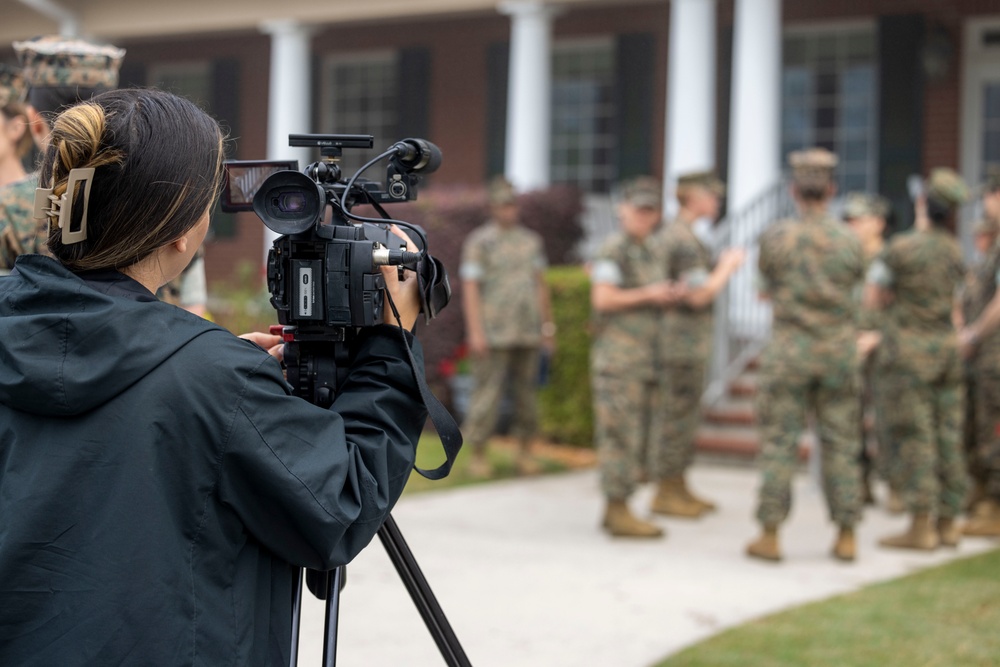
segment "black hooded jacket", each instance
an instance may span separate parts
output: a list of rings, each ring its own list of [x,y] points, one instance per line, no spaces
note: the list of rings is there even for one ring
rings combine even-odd
[[[178,308],[160,302],[138,283],[116,272],[77,276],[46,256],[20,256],[11,275],[0,279],[0,665],[261,665],[288,664],[293,565],[325,570],[348,562],[369,543],[400,494],[410,471],[425,415],[398,329],[384,326],[362,331],[352,354],[353,368],[329,411],[292,396],[277,361],[255,345]]]

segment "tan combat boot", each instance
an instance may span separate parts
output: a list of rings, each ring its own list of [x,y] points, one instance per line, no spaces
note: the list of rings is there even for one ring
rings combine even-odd
[[[994,498],[987,498],[980,501],[973,510],[971,518],[967,521],[962,530],[963,534],[969,536],[996,537],[1000,536],[1000,506]]]
[[[717,510],[717,505],[713,502],[695,495],[689,489],[683,476],[680,479],[681,492],[685,498],[691,503],[695,504],[700,509],[701,513],[713,512]]]
[[[643,521],[632,514],[624,500],[609,500],[607,506],[602,525],[605,530],[614,536],[623,537],[650,538],[658,538],[664,535],[663,529],[651,523]]]
[[[782,557],[778,543],[777,526],[773,525],[765,525],[761,536],[756,540],[747,546],[746,551],[748,556],[774,562],[780,561]]]
[[[652,502],[651,509],[653,513],[669,516],[687,518],[699,518],[703,512],[702,507],[686,497],[683,491],[683,480],[679,477],[663,479],[659,483],[657,493]]]
[[[928,513],[915,513],[910,528],[901,534],[880,539],[879,544],[884,547],[933,551],[939,544],[939,537]]]
[[[841,527],[832,550],[833,557],[840,561],[853,562],[856,558],[856,543],[854,531],[852,527]]]
[[[905,504],[902,499],[901,494],[894,488],[890,487],[889,494],[886,505],[886,510],[891,514],[897,515],[905,512]]]
[[[962,531],[957,521],[951,517],[939,517],[937,520],[937,529],[939,542],[942,546],[953,547],[958,547],[961,537]]]

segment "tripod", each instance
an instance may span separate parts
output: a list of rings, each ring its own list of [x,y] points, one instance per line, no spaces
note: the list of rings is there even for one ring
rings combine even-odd
[[[346,335],[343,329],[337,330],[340,341],[318,340],[304,341],[297,339],[295,331],[290,328],[281,333],[286,338],[285,361],[288,377],[294,393],[321,407],[328,408],[333,402],[337,389],[345,379],[348,367],[348,345],[343,339]],[[448,667],[472,667],[454,632],[392,516],[388,515],[377,533],[381,542],[443,657]],[[347,570],[342,566],[329,572],[307,571],[306,580],[312,593],[326,601],[323,657],[323,667],[335,667],[340,595]],[[302,570],[297,568],[293,591],[292,636],[290,666],[297,666],[302,594]],[[420,374],[415,372],[422,396],[427,404],[429,392]],[[437,426],[439,413],[432,409],[431,416]],[[415,363],[407,345],[411,368]],[[449,465],[455,454],[449,451]]]

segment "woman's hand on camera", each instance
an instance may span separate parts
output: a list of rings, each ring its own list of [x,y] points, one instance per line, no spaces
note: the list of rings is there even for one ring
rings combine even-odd
[[[281,336],[258,332],[253,332],[240,335],[239,337],[253,342],[265,350],[280,362],[283,362],[283,354],[284,348]]]
[[[410,270],[403,271],[403,279],[399,278],[398,266],[382,266],[380,269],[385,279],[387,293],[391,298],[399,314],[401,325],[407,330],[412,330],[420,311],[417,274]],[[418,252],[418,248],[408,236],[394,224],[390,229],[394,234],[406,241],[408,252]],[[393,316],[390,309],[386,303],[385,320],[391,323]]]

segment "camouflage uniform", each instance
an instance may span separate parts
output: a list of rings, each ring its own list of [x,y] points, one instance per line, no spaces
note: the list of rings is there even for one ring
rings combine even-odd
[[[770,298],[773,309],[773,336],[763,355],[761,366],[761,384],[757,396],[757,414],[761,444],[760,463],[763,474],[757,517],[764,526],[776,526],[786,519],[791,507],[791,481],[796,468],[798,438],[805,429],[806,412],[814,412],[821,450],[824,488],[832,520],[844,529],[855,525],[860,516],[861,494],[858,458],[860,454],[858,380],[856,350],[858,311],[858,291],[863,277],[864,265],[860,244],[849,230],[825,214],[794,220],[781,221],[770,228],[761,236],[759,262],[763,292]]]
[[[57,88],[64,91],[66,105],[72,104],[96,92],[116,87],[124,50],[59,36],[46,36],[26,41],[14,42],[13,47],[18,57],[24,79],[30,89]],[[46,220],[37,221],[33,218],[34,196],[38,175],[34,174],[26,179],[0,189],[0,271],[9,271],[17,255],[24,253],[47,253],[48,224]]]
[[[900,478],[905,501],[912,513],[936,513],[941,517],[955,517],[960,513],[967,488],[967,482],[960,442],[963,414],[962,368],[957,349],[957,336],[951,320],[954,296],[961,287],[964,271],[961,252],[955,239],[943,229],[903,233],[893,239],[869,272],[869,281],[893,291],[892,303],[887,308],[887,323],[879,363],[880,380],[893,399],[883,402],[889,435],[899,448]]]
[[[969,453],[970,467],[975,477],[984,483],[989,496],[1000,499],[1000,328],[984,335],[978,343],[970,367],[974,382],[974,403],[973,441]],[[997,242],[976,269],[972,289],[967,285],[968,294],[965,311],[966,323],[970,324],[978,318],[995,296],[1000,282],[1000,242]]]
[[[475,385],[467,417],[462,429],[466,440],[474,447],[483,445],[494,432],[506,382],[510,382],[509,393],[514,402],[512,433],[523,442],[531,438],[537,429],[536,395],[538,382],[542,316],[538,293],[538,277],[547,267],[541,236],[519,225],[507,229],[491,221],[472,232],[463,247],[460,275],[463,280],[473,280],[478,283],[482,318],[489,349],[485,358],[473,360]]]
[[[655,431],[662,444],[651,453],[650,467],[652,476],[658,480],[683,475],[693,462],[695,436],[701,418],[700,400],[704,389],[707,367],[712,349],[713,312],[711,305],[697,309],[682,303],[664,312],[659,341],[661,393],[660,423]],[[667,280],[684,283],[694,290],[704,285],[713,267],[711,253],[694,233],[690,225],[678,220],[663,230],[658,239],[665,262]]]
[[[650,306],[609,313],[595,313],[591,360],[591,377],[593,392],[595,442],[600,461],[602,490],[608,499],[623,500],[629,496],[646,473],[654,418],[660,408],[656,349],[662,309]],[[655,240],[638,241],[623,233],[617,233],[607,240],[593,261],[592,282],[610,284],[622,289],[638,288],[665,279],[665,266]]]
[[[21,180],[0,188],[0,272],[7,273],[12,269],[16,258],[21,254],[34,253],[49,254],[46,244],[48,227],[45,221],[39,222],[33,218],[34,197],[38,177],[36,173]]]

